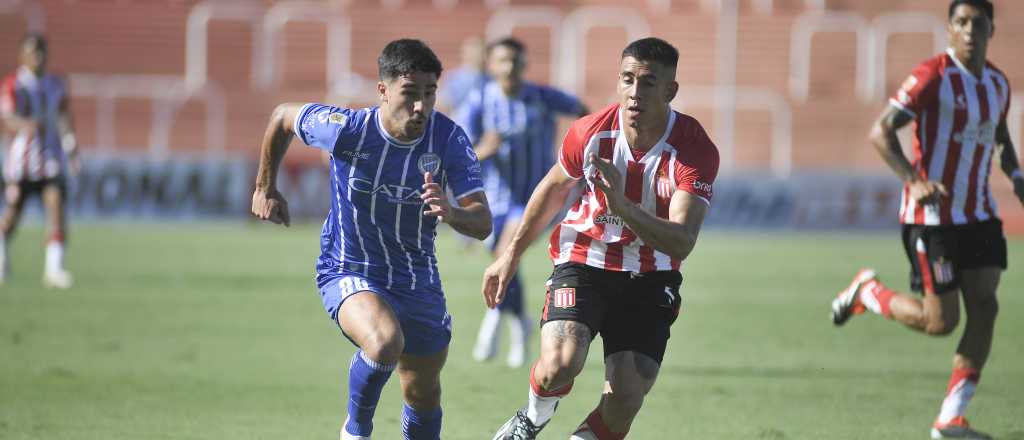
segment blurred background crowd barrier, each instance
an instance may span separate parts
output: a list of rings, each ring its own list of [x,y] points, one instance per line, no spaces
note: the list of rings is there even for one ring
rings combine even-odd
[[[784,228],[894,228],[900,186],[865,139],[871,123],[913,67],[946,47],[946,2],[931,0],[648,0],[644,1],[398,0],[272,1],[0,0],[0,71],[15,69],[18,41],[26,31],[44,31],[50,42],[50,71],[67,76],[73,98],[72,109],[84,158],[82,173],[71,183],[73,217],[147,219],[237,218],[246,216],[258,145],[273,106],[284,101],[318,101],[358,108],[375,104],[376,57],[385,43],[399,37],[423,38],[438,53],[448,72],[459,66],[462,41],[477,36],[489,39],[512,34],[528,44],[528,79],[574,91],[592,110],[613,102],[620,50],[632,39],[653,35],[666,39],[681,51],[678,79],[682,87],[673,107],[701,120],[722,152],[722,170],[709,223],[722,226]],[[326,174],[316,150],[294,146],[285,167],[284,185],[295,215],[312,219],[326,212]],[[996,31],[988,57],[1008,75],[1012,85],[1024,86],[1024,60],[1014,42],[1024,40],[1024,2],[996,0]],[[1024,213],[1014,200],[1007,178],[994,171],[992,183],[1009,234],[1024,234]],[[1009,116],[1011,132],[1020,151],[1024,118],[1024,91],[1014,98]]]

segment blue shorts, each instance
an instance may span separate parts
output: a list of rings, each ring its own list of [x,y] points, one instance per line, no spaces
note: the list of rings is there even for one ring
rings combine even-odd
[[[400,324],[405,341],[403,353],[415,355],[427,355],[439,352],[448,346],[451,340],[451,332],[452,320],[447,311],[444,298],[440,291],[418,294],[400,289],[385,289],[385,284],[376,282],[359,274],[348,273],[328,282],[319,289],[323,305],[330,319],[338,325],[338,311],[342,303],[350,296],[361,291],[369,291],[381,298],[390,305]],[[354,345],[353,340],[342,332]]]

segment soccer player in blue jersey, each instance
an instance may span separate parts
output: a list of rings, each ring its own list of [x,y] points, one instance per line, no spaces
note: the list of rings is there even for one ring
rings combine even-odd
[[[526,48],[518,39],[508,37],[491,42],[486,49],[488,74],[494,79],[471,95],[456,117],[476,146],[476,152],[483,165],[484,184],[494,220],[494,232],[487,242],[495,256],[500,255],[519,224],[526,204],[537,185],[554,164],[556,118],[559,114],[582,116],[589,113],[579,99],[556,89],[526,81],[523,77],[526,65]],[[526,312],[521,278],[517,274],[510,282],[506,299],[495,309],[488,310],[482,321],[473,355],[477,361],[490,360],[496,353],[502,314],[513,315],[510,324],[510,345],[507,361],[511,367],[520,367],[526,359],[527,340],[533,321]]]
[[[445,115],[433,111],[442,65],[429,47],[419,40],[402,39],[389,43],[378,58],[380,106],[362,109],[347,109],[318,104],[282,104],[274,110],[262,141],[252,211],[259,218],[287,226],[290,221],[285,199],[275,188],[277,169],[294,134],[305,144],[330,152],[330,211],[321,233],[321,254],[316,265],[316,280],[327,315],[358,348],[349,367],[348,416],[341,431],[341,439],[370,439],[372,419],[382,389],[392,372],[397,369],[405,401],[402,417],[404,439],[439,439],[441,427],[440,376],[451,337],[451,319],[447,312],[436,262],[434,240],[439,221],[447,223],[458,232],[483,240],[491,233],[491,218],[475,153],[464,131]],[[443,188],[451,188],[459,206],[451,206]]]

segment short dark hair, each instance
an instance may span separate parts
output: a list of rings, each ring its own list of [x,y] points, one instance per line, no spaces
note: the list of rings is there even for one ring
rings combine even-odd
[[[677,65],[679,56],[677,49],[664,40],[652,37],[648,37],[632,42],[623,50],[621,58],[632,57],[639,61],[648,62],[656,62],[665,66],[675,69]]]
[[[440,77],[442,70],[442,64],[436,55],[423,41],[414,39],[399,39],[388,43],[382,51],[378,59],[378,71],[380,80],[389,80],[417,72],[433,73]]]
[[[491,42],[487,45],[486,52],[489,55],[494,48],[501,46],[505,46],[515,51],[520,57],[526,53],[526,46],[519,40],[513,37],[505,37]]]
[[[967,5],[975,7],[983,11],[989,19],[990,21],[994,21],[994,8],[992,3],[988,0],[952,0],[949,7],[947,20],[952,19],[956,8],[961,5]]]
[[[47,42],[45,37],[43,34],[36,32],[31,32],[23,36],[18,47],[24,50],[25,46],[29,44],[33,44],[33,47],[44,52],[47,50]]]

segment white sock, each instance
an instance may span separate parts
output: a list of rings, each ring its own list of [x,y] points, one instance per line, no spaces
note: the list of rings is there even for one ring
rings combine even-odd
[[[963,416],[970,401],[975,393],[977,383],[965,378],[954,385],[947,395],[942,404],[938,420],[940,424],[948,423],[953,419],[957,417]]]
[[[543,397],[536,394],[531,388],[527,407],[526,415],[535,426],[539,426],[550,420],[553,416],[555,410],[555,406],[561,398],[560,396]]]
[[[523,365],[526,360],[527,345],[531,332],[532,319],[526,313],[515,316],[509,321],[510,342],[507,362],[510,366],[515,368]]]
[[[56,241],[50,241],[47,246],[46,251],[46,261],[45,270],[50,273],[62,271],[63,269],[64,246],[62,242]]]
[[[474,355],[477,360],[482,360],[491,356],[495,353],[500,333],[501,312],[496,309],[488,309],[482,321],[478,334],[476,345],[474,349]]]

